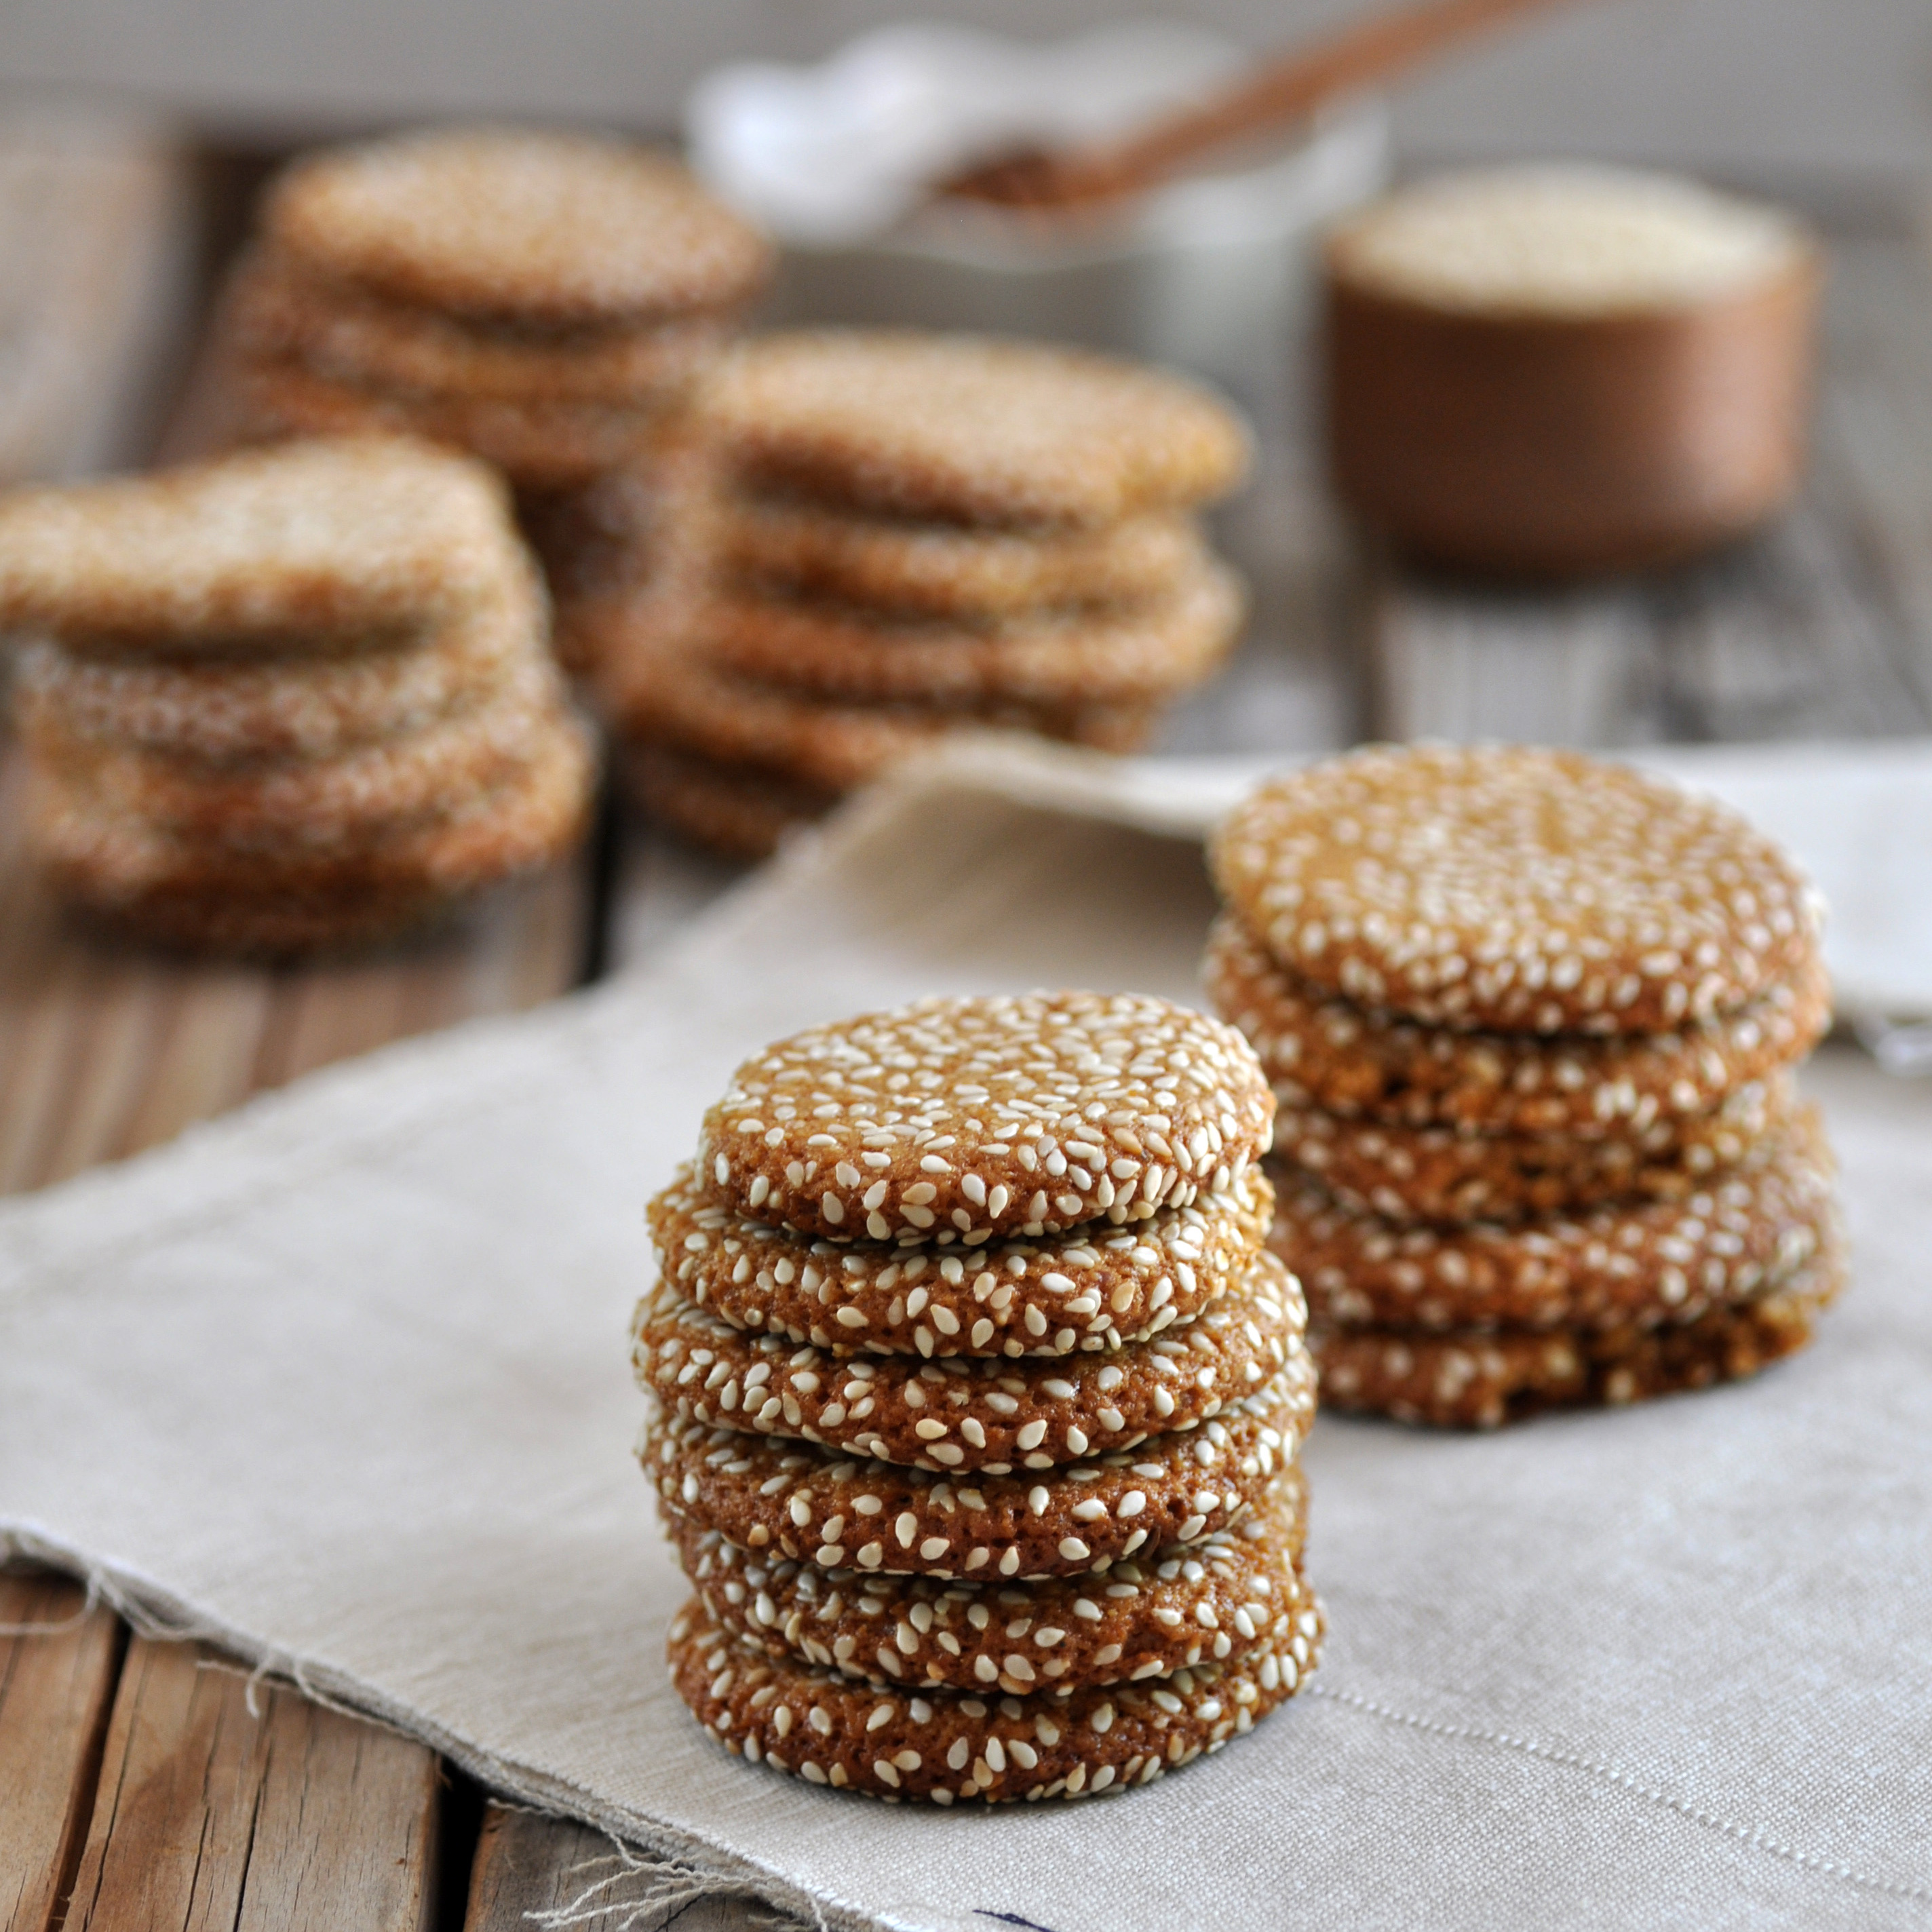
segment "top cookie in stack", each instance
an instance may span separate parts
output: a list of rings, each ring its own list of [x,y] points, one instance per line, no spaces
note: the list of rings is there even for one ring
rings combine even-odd
[[[500,482],[478,464],[392,439],[305,443],[146,478],[20,493],[0,503],[0,626],[44,634],[22,654],[17,700],[32,767],[34,843],[62,886],[87,908],[150,936],[215,949],[281,953],[363,942],[422,920],[463,894],[549,860],[575,841],[586,815],[592,759],[544,650],[545,604],[530,561],[514,536]]]
[[[505,472],[520,491],[532,531],[586,542],[574,494],[615,470],[653,467],[676,452],[682,405],[770,271],[769,244],[670,160],[628,145],[576,136],[474,129],[417,134],[321,153],[298,161],[272,188],[262,211],[260,238],[232,282],[224,313],[245,435],[288,435],[376,428],[400,429],[478,454]]]
[[[1216,1005],[1252,1040],[1282,1103],[1276,1138],[1282,1187],[1274,1242],[1307,1284],[1328,1399],[1424,1420],[1491,1424],[1552,1402],[1623,1400],[1742,1374],[1802,1344],[1842,1274],[1828,1154],[1789,1076],[1829,1022],[1814,896],[1787,857],[1726,808],[1635,772],[1573,754],[1520,748],[1374,749],[1277,779],[1250,798],[1220,829],[1212,857],[1228,908],[1211,937],[1206,971]]]
[[[695,1161],[650,1209],[663,1280],[639,1310],[633,1345],[639,1378],[661,1402],[641,1450],[698,1597],[672,1628],[672,1677],[708,1729],[733,1750],[819,1783],[938,1802],[1075,1796],[1143,1782],[1220,1744],[1294,1691],[1313,1663],[1320,1615],[1300,1570],[1305,1501],[1296,1454],[1313,1393],[1298,1288],[1263,1246],[1269,1190],[1254,1169],[1272,1108],[1262,1070],[1233,1029],[1156,998],[1068,994],[932,1000],[800,1034],[746,1063],[706,1118]]]
[[[963,722],[1007,724],[1116,749],[1142,742],[1168,702],[1212,673],[1234,640],[1243,610],[1239,584],[1205,545],[1195,512],[1239,482],[1248,459],[1246,434],[1226,406],[1174,376],[1067,350],[960,337],[826,332],[769,337],[739,350],[704,386],[696,412],[725,481],[722,498],[692,508],[693,542],[710,557],[704,588],[679,610],[651,599],[611,599],[571,615],[620,727],[639,748],[636,766],[647,798],[694,834],[751,849]]]

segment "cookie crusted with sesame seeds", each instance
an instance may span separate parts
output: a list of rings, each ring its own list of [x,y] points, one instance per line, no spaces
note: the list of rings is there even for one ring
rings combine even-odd
[[[224,291],[219,326],[238,352],[259,362],[292,361],[354,387],[408,392],[447,392],[514,403],[587,402],[638,407],[680,400],[727,341],[727,322],[716,313],[646,324],[555,332],[478,322],[313,273],[270,247],[256,246],[233,272]]]
[[[67,786],[93,797],[104,812],[142,820],[160,834],[199,841],[212,848],[296,850],[362,843],[451,815],[526,765],[548,728],[564,714],[566,696],[555,669],[531,651],[497,685],[474,693],[476,701],[407,734],[324,758],[247,764],[211,764],[68,738],[46,718],[29,716],[29,747],[44,768]]]
[[[1155,1560],[1124,1559],[1099,1576],[1042,1580],[1022,1586],[955,1582],[816,1567],[740,1550],[713,1532],[675,1526],[681,1562],[712,1621],[776,1657],[791,1656],[874,1682],[1024,1695],[1038,1690],[1144,1680],[1202,1664],[1224,1661],[1256,1644],[1291,1634],[1306,1528],[1306,1488],[1298,1465],[1289,1465],[1264,1502],[1238,1525]]]
[[[620,403],[565,400],[539,402],[448,392],[391,391],[356,384],[287,358],[238,362],[232,381],[238,436],[244,441],[368,436],[415,439],[478,457],[501,470],[520,488],[543,490],[588,485],[613,469],[652,464],[683,431],[682,412],[673,398]]]
[[[906,704],[870,706],[819,702],[728,672],[710,659],[701,609],[670,610],[648,587],[585,600],[572,606],[567,621],[577,654],[594,665],[598,700],[621,734],[638,743],[666,746],[724,764],[746,764],[812,787],[842,794],[941,745],[950,734],[964,730],[1009,728],[1103,749],[1132,751],[1144,742],[1158,719],[1157,708],[1142,702],[1054,708],[1004,700],[973,711]]]
[[[1551,1408],[1618,1405],[1748,1378],[1810,1342],[1817,1315],[1840,1292],[1845,1278],[1843,1258],[1834,1246],[1778,1286],[1748,1302],[1712,1305],[1692,1322],[1590,1330],[1504,1328],[1433,1334],[1369,1327],[1318,1326],[1314,1333],[1324,1405],[1336,1410],[1381,1413],[1406,1422],[1462,1427],[1493,1427]]]
[[[534,331],[636,322],[742,302],[763,283],[771,264],[770,244],[670,158],[628,144],[569,135],[477,127],[411,134],[317,153],[295,162],[269,189],[261,225],[269,241],[307,268],[403,302],[464,316],[518,322]]]
[[[1141,1342],[1196,1315],[1229,1288],[1264,1239],[1273,1216],[1273,1191],[1258,1168],[1250,1166],[1228,1190],[1121,1227],[1088,1226],[1062,1237],[1006,1239],[965,1250],[950,1226],[892,1243],[810,1240],[723,1209],[707,1200],[687,1168],[650,1203],[646,1213],[663,1272],[692,1300],[736,1326],[850,1354],[862,1350],[965,1355],[1060,1356]]]
[[[1303,1170],[1342,1205],[1398,1222],[1510,1222],[1543,1214],[1574,1213],[1616,1202],[1682,1201],[1737,1164],[1796,1105],[1791,1075],[1784,1072],[1736,1090],[1711,1114],[1667,1117],[1627,1136],[1583,1139],[1563,1134],[1486,1134],[1343,1120],[1311,1109],[1283,1108],[1276,1114],[1276,1146],[1287,1171]]]
[[[769,335],[735,352],[704,385],[699,408],[730,449],[740,482],[888,514],[1003,526],[1103,525],[1144,511],[1182,507],[1224,495],[1246,472],[1250,453],[1246,433],[1231,410],[1203,388],[1166,373],[1074,350],[988,338],[908,332],[826,330]]]
[[[970,1247],[1000,1235],[1060,1232],[1090,1221],[1119,1226],[1227,1190],[1268,1144],[1274,1099],[1245,1039],[1227,1024],[1151,995],[1067,994],[938,998],[812,1029],[776,1043],[738,1068],[726,1096],[706,1113],[694,1168],[699,1186],[720,1207],[810,1236],[880,1240],[932,1237],[950,1228]]]
[[[76,655],[232,659],[388,647],[514,589],[529,568],[508,528],[504,486],[483,465],[390,437],[359,437],[237,454],[152,476],[15,491],[0,501],[0,628],[52,633]]]
[[[796,1348],[778,1336],[748,1334],[688,1302],[676,1287],[664,1282],[640,1304],[633,1327],[633,1364],[640,1383],[680,1418],[821,1444],[829,1448],[942,1473],[1044,1469],[1093,1454],[1131,1449],[1160,1432],[1192,1428],[1278,1376],[1306,1332],[1306,1310],[1298,1284],[1277,1258],[1264,1252],[1253,1256],[1240,1281],[1186,1325],[1114,1354],[1018,1361],[945,1354],[930,1361],[902,1354],[844,1359],[808,1345]]]
[[[1211,555],[1196,522],[1175,512],[1150,512],[1094,528],[1012,530],[874,516],[791,499],[734,494],[722,506],[721,554],[725,568],[741,583],[835,600],[878,612],[961,619],[1126,604],[1166,595],[1198,573]]]
[[[992,1699],[946,1692],[885,1693],[818,1666],[775,1660],[712,1622],[695,1600],[674,1622],[668,1646],[672,1682],[709,1734],[734,1753],[816,1784],[881,1796],[941,1803],[1076,1798],[1147,1784],[1239,1736],[1297,1690],[1318,1662],[1323,1628],[1319,1605],[1305,1592],[1289,1616],[1292,1635],[1264,1640],[1238,1661],[1203,1665],[1144,1683]]]
[[[410,832],[388,834],[376,844],[302,852],[212,853],[200,842],[172,838],[128,815],[104,812],[92,796],[75,792],[43,770],[32,772],[28,794],[29,824],[36,854],[58,886],[94,920],[115,931],[202,951],[275,958],[363,946],[437,919],[461,898],[550,862],[576,843],[584,831],[595,774],[594,751],[583,728],[561,714],[542,727],[530,746],[529,762],[502,785],[467,802],[459,812]]]
[[[872,704],[902,703],[974,708],[1001,702],[1068,707],[1168,698],[1209,676],[1230,650],[1240,628],[1245,601],[1238,579],[1223,566],[1205,562],[1164,596],[1118,610],[1030,613],[968,626],[956,620],[908,620],[824,604],[721,592],[715,599],[706,628],[713,661],[728,671],[776,687],[828,700]]]
[[[1313,988],[1438,1026],[1549,1034],[1658,1032],[1738,1009],[1804,970],[1816,958],[1820,912],[1814,892],[1785,854],[1727,807],[1634,770],[1571,753],[1526,748],[1375,748],[1314,766],[1263,785],[1225,820],[1212,841],[1212,863],[1222,892],[1270,952]]]
[[[646,1426],[638,1451],[668,1518],[716,1530],[736,1546],[836,1568],[992,1580],[1080,1574],[1145,1550],[1156,1553],[1239,1522],[1268,1492],[1313,1420],[1316,1377],[1311,1359],[1298,1344],[1274,1382],[1227,1406],[1218,1417],[1142,1445],[1044,1472],[953,1477],[682,1420],[660,1412]]]
[[[1822,960],[1816,958],[1742,1008],[1664,1034],[1582,1036],[1467,1031],[1422,1024],[1320,993],[1273,959],[1238,914],[1224,911],[1211,931],[1203,972],[1215,1008],[1248,1036],[1285,1108],[1316,1108],[1339,1118],[1492,1133],[1563,1134],[1578,1139],[1643,1133],[1675,1116],[1708,1115],[1735,1091],[1802,1060],[1830,1025],[1832,994]]]
[[[755,860],[770,855],[790,832],[822,819],[838,803],[838,794],[747,765],[726,764],[656,744],[620,747],[617,766],[626,790],[654,820],[700,844],[727,856]]]
[[[78,658],[50,642],[30,643],[16,657],[14,704],[25,736],[48,729],[70,739],[218,764],[282,758],[322,758],[426,727],[503,678],[516,662],[541,650],[544,604],[533,579],[452,620],[417,641],[312,660],[280,656],[259,663],[202,663]]]
[[[1315,1320],[1328,1324],[1438,1330],[1492,1326],[1576,1328],[1686,1322],[1712,1306],[1748,1300],[1796,1274],[1833,1245],[1839,1220],[1832,1164],[1815,1109],[1802,1106],[1732,1167],[1681,1201],[1606,1206],[1576,1216],[1547,1217],[1517,1226],[1402,1227],[1336,1204],[1318,1187],[1282,1186],[1270,1245],[1302,1276]]]

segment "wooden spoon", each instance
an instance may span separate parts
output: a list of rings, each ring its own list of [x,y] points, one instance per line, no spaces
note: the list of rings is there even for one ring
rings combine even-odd
[[[1558,0],[1436,0],[1430,4],[1358,24],[1270,62],[1227,91],[1126,136],[1054,153],[1036,151],[1010,154],[969,169],[939,184],[939,194],[1046,212],[1120,198],[1144,191],[1215,148],[1303,117],[1336,95],[1388,78],[1464,38],[1520,15],[1548,10]]]

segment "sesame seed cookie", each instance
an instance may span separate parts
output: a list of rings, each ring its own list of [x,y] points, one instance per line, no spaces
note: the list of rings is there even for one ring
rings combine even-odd
[[[446,816],[528,762],[544,724],[559,714],[566,700],[555,669],[532,653],[472,704],[416,731],[328,758],[252,765],[210,764],[65,738],[44,717],[34,721],[29,747],[43,764],[98,800],[104,812],[140,819],[160,833],[239,850],[363,844],[386,833]]]
[[[682,1564],[713,1622],[776,1657],[792,1655],[868,1681],[1028,1694],[1044,1684],[1082,1687],[1162,1676],[1287,1634],[1303,1586],[1298,1570],[1306,1532],[1306,1489],[1298,1464],[1291,1464],[1264,1504],[1239,1524],[1144,1565],[1131,1558],[1113,1564],[1103,1580],[1074,1576],[1000,1586],[838,1570],[748,1552],[686,1522],[675,1526]]]
[[[1456,1330],[1433,1335],[1373,1328],[1318,1326],[1312,1340],[1322,1366],[1322,1401],[1333,1410],[1383,1413],[1404,1421],[1452,1426],[1492,1427],[1550,1408],[1622,1404],[1748,1378],[1812,1341],[1816,1315],[1837,1296],[1845,1281],[1842,1261],[1832,1252],[1754,1300],[1712,1306],[1691,1322],[1598,1329]]]
[[[241,454],[148,476],[16,491],[0,501],[0,628],[52,633],[76,655],[252,658],[278,647],[307,656],[392,644],[514,590],[529,567],[509,522],[508,499],[501,482],[482,464],[391,438],[355,438]]]
[[[211,853],[205,844],[162,834],[139,820],[103,811],[98,800],[34,770],[28,790],[30,844],[58,888],[86,914],[116,931],[196,951],[279,957],[368,946],[442,916],[460,899],[550,862],[579,841],[586,826],[596,761],[587,733],[560,713],[542,725],[526,764],[506,782],[442,820],[381,839],[373,848],[342,848],[301,854]]]
[[[566,399],[540,402],[451,392],[399,392],[356,385],[286,360],[238,362],[231,376],[238,436],[245,441],[384,435],[418,440],[452,452],[466,452],[500,470],[520,488],[561,489],[587,484],[608,470],[650,461],[666,440],[680,433],[679,411],[672,402],[634,404]]]
[[[970,710],[1002,702],[1062,707],[1166,698],[1206,679],[1227,656],[1240,629],[1245,599],[1238,578],[1222,567],[1205,563],[1168,594],[1124,610],[1016,616],[976,628],[937,621],[893,622],[852,608],[721,592],[713,601],[705,627],[713,662],[767,686],[835,700],[916,704]]]
[[[929,1470],[1009,1474],[1016,1466],[1040,1470],[1097,1451],[1131,1449],[1160,1432],[1192,1427],[1279,1374],[1306,1328],[1306,1308],[1295,1280],[1272,1254],[1256,1252],[1237,1282],[1184,1327],[1115,1353],[1015,1362],[952,1354],[927,1361],[905,1354],[852,1358],[736,1328],[663,1282],[640,1304],[633,1325],[633,1363],[639,1382],[680,1418],[814,1442],[834,1450]]]
[[[725,318],[711,314],[640,326],[539,332],[469,320],[316,275],[270,248],[256,248],[236,268],[225,290],[220,323],[226,339],[242,354],[259,361],[292,361],[358,388],[456,395],[524,403],[576,402],[658,406],[681,399],[729,339]]]
[[[648,744],[622,748],[619,754],[619,771],[628,791],[651,817],[692,841],[727,856],[754,860],[770,856],[789,832],[823,818],[838,802],[837,794],[748,766],[725,765],[664,746]]]
[[[1523,748],[1376,747],[1312,766],[1264,784],[1226,818],[1212,841],[1211,862],[1223,894],[1275,957],[1318,989],[1440,1026],[1548,1034],[1657,1032],[1742,1007],[1808,968],[1816,957],[1820,911],[1815,892],[1784,854],[1726,806],[1629,769],[1568,752]]]
[[[567,622],[575,656],[591,664],[600,702],[625,736],[688,752],[722,765],[749,765],[819,789],[841,793],[868,783],[962,730],[1012,728],[1097,748],[1124,752],[1139,748],[1158,722],[1158,708],[1143,702],[1052,708],[1005,702],[969,712],[904,704],[868,706],[818,702],[728,673],[710,660],[702,630],[690,629],[688,606],[682,614],[646,591],[644,594],[586,600],[570,609]]]
[[[1063,1356],[1140,1341],[1197,1315],[1229,1289],[1265,1236],[1273,1219],[1273,1190],[1258,1167],[1250,1166],[1229,1187],[1120,1228],[1088,1223],[1070,1235],[1033,1240],[1010,1238],[949,1254],[959,1231],[946,1227],[890,1244],[809,1239],[730,1212],[709,1200],[686,1168],[649,1205],[646,1214],[662,1271],[688,1299],[737,1326],[824,1348],[991,1356]]]
[[[1497,1133],[1628,1136],[1675,1116],[1706,1116],[1734,1091],[1802,1059],[1829,1028],[1831,991],[1822,960],[1814,958],[1742,1008],[1658,1034],[1556,1035],[1455,1030],[1402,1019],[1318,991],[1274,961],[1238,914],[1223,913],[1210,933],[1203,974],[1215,1007],[1248,1036],[1285,1106],[1416,1127],[1439,1126]]]
[[[1736,1166],[1680,1201],[1609,1205],[1573,1216],[1548,1217],[1515,1226],[1402,1227],[1337,1204],[1318,1187],[1282,1183],[1270,1245],[1302,1278],[1315,1319],[1327,1323],[1440,1330],[1498,1325],[1522,1328],[1606,1328],[1630,1323],[1685,1322],[1712,1306],[1744,1301],[1792,1276],[1832,1244],[1838,1220],[1833,1165],[1816,1110],[1804,1106],[1768,1134]]]
[[[23,731],[216,764],[280,758],[321,758],[422,728],[456,708],[475,691],[501,682],[514,662],[542,650],[544,621],[541,591],[532,579],[518,590],[475,607],[406,646],[312,659],[279,656],[260,663],[190,663],[80,658],[51,644],[30,644],[17,656],[14,701]]]
[[[1098,527],[1016,531],[862,515],[791,499],[734,495],[723,506],[722,546],[725,566],[746,584],[791,590],[879,611],[963,618],[1129,604],[1164,595],[1198,573],[1210,555],[1193,519],[1172,512],[1149,512]]]
[[[770,1551],[829,1570],[844,1568],[985,1579],[1069,1575],[1095,1570],[1145,1548],[1156,1553],[1240,1520],[1268,1492],[1313,1420],[1316,1372],[1306,1351],[1298,1345],[1275,1381],[1229,1405],[1220,1416],[1152,1440],[1136,1451],[1111,1453],[1046,1472],[958,1478],[658,1414],[646,1426],[638,1451],[670,1521],[688,1520],[746,1550]]]
[[[770,272],[770,244],[670,159],[630,145],[578,136],[482,128],[412,134],[321,152],[296,161],[272,187],[261,219],[269,241],[306,268],[410,304],[542,328],[625,322],[741,303]]]
[[[773,1660],[712,1622],[695,1600],[671,1624],[668,1648],[672,1682],[709,1734],[734,1752],[817,1784],[878,1796],[941,1803],[1072,1798],[1148,1783],[1250,1730],[1256,1720],[1292,1696],[1317,1663],[1323,1629],[1318,1605],[1304,1593],[1289,1616],[1292,1632],[1237,1661],[1184,1670],[1160,1682],[989,1700],[940,1690],[908,1696],[861,1685],[822,1667]]]
[[[699,1184],[718,1206],[806,1234],[883,1240],[952,1227],[970,1245],[1015,1232],[1033,1237],[1102,1219],[1116,1226],[1226,1189],[1268,1144],[1274,1099],[1245,1039],[1226,1024],[1152,995],[1072,992],[1018,996],[938,998],[820,1026],[776,1043],[740,1066],[725,1096],[705,1114],[694,1166]]]
[[[1104,524],[1145,511],[1183,507],[1223,495],[1240,482],[1249,463],[1249,438],[1232,410],[1202,387],[1166,373],[1073,350],[974,337],[902,332],[827,330],[769,335],[734,352],[702,387],[700,409],[726,443],[742,482],[890,514],[1004,526]]]
[[[1669,1118],[1628,1137],[1581,1139],[1563,1134],[1492,1135],[1346,1120],[1316,1111],[1284,1108],[1276,1114],[1276,1148],[1284,1160],[1314,1176],[1324,1190],[1343,1205],[1395,1222],[1513,1222],[1534,1215],[1576,1211],[1616,1201],[1680,1201],[1709,1184],[1714,1174],[1736,1165],[1795,1103],[1791,1076],[1782,1073],[1736,1090],[1708,1115]]]

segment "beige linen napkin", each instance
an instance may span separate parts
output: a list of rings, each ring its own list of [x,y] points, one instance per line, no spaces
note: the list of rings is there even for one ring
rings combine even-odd
[[[639,1207],[693,1140],[698,1113],[743,1052],[803,1023],[931,991],[1086,984],[1188,995],[1211,902],[1188,826],[1204,809],[1185,774],[1124,799],[1117,772],[997,748],[968,752],[880,792],[721,905],[649,973],[516,1021],[488,1023],[320,1076],[153,1155],[0,1211],[0,1534],[434,1742],[491,1784],[733,1874],[833,1925],[1161,1932],[1181,1927],[1910,1927],[1932,1923],[1932,1090],[1832,1054],[1813,1076],[1844,1160],[1858,1254],[1856,1287],[1813,1350],[1748,1386],[1478,1438],[1324,1418],[1310,1445],[1313,1568],[1333,1624],[1329,1655],[1310,1694],[1213,1760],[1127,1797],[975,1816],[849,1800],[743,1765],[705,1741],[664,1683],[662,1635],[682,1591],[629,1450],[642,1407],[628,1381],[624,1322],[650,1271]]]

